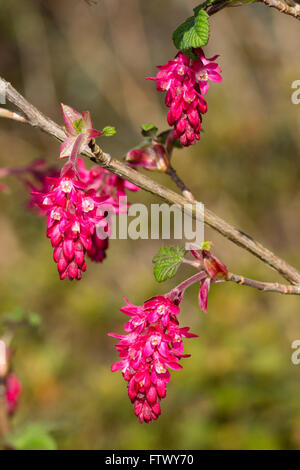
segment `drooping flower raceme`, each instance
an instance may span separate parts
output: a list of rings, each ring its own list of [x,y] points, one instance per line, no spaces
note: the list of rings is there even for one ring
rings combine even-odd
[[[161,413],[160,400],[166,396],[166,387],[170,379],[170,373],[168,369],[179,370],[183,367],[179,363],[181,358],[190,356],[183,354],[183,338],[189,338],[198,336],[189,332],[189,328],[180,328],[177,317],[180,311],[178,302],[173,302],[166,296],[157,296],[145,302],[142,306],[135,306],[127,301],[121,311],[131,317],[125,326],[126,335],[111,334],[108,334],[120,340],[116,347],[121,360],[112,364],[112,371],[121,370],[124,378],[128,383],[128,395],[134,406],[134,411],[140,422],[150,423],[158,418]]]
[[[85,253],[94,261],[101,262],[105,258],[108,245],[110,226],[104,215],[108,206],[114,214],[126,209],[118,200],[125,195],[125,189],[138,190],[136,186],[105,170],[97,167],[87,170],[79,156],[82,148],[94,138],[104,133],[94,129],[89,112],[80,113],[67,105],[62,105],[63,116],[65,123],[65,131],[67,138],[60,147],[60,158],[68,158],[67,162],[62,169],[59,176],[36,178],[36,174],[32,175],[38,180],[40,191],[31,184],[33,198],[32,202],[40,208],[40,212],[47,214],[47,235],[50,239],[54,250],[53,256],[58,268],[60,279],[80,280],[86,268]],[[111,136],[114,128],[104,128],[109,130]]]
[[[157,82],[157,90],[161,92],[166,92],[165,104],[170,108],[167,118],[169,125],[174,126],[174,136],[178,138],[183,146],[188,146],[196,143],[200,138],[202,115],[207,112],[207,105],[203,95],[207,93],[209,86],[209,81],[220,82],[222,79],[221,74],[221,69],[215,61],[218,56],[209,59],[205,57],[203,50],[201,48],[192,50],[198,59],[192,59],[180,51],[173,60],[169,61],[167,65],[158,66],[159,71],[155,77],[149,78]]]
[[[40,214],[47,214],[47,234],[54,248],[53,258],[57,264],[59,273],[61,279],[81,279],[82,272],[86,270],[85,253],[94,261],[101,263],[106,256],[106,251],[109,244],[108,239],[111,228],[103,215],[107,206],[116,214],[127,210],[127,206],[121,203],[121,196],[126,196],[126,189],[137,191],[138,187],[123,179],[96,165],[89,169],[85,167],[83,159],[78,157],[77,164],[77,175],[70,169],[63,177],[57,172],[56,177],[48,177],[46,170],[32,175],[38,182],[34,184],[25,181],[33,191],[30,205],[38,206]],[[101,233],[106,232],[107,236],[99,236],[98,227],[102,228]]]
[[[113,199],[108,196],[98,196],[95,190],[87,190],[87,185],[78,179],[71,169],[68,173],[57,178],[47,178],[47,182],[51,183],[51,188],[46,194],[42,193],[33,193],[36,199],[36,203],[39,207],[47,215],[47,237],[50,238],[54,250],[53,257],[58,267],[59,274],[61,279],[81,279],[82,272],[86,270],[85,254],[87,250],[90,250],[92,245],[92,238],[96,229],[96,224],[100,224],[103,218],[99,214],[99,208],[105,204],[113,204]]]
[[[65,126],[66,139],[60,146],[60,158],[69,158],[60,172],[55,168],[46,168],[43,160],[37,161],[25,168],[0,169],[0,178],[9,174],[17,175],[30,188],[32,196],[28,207],[38,206],[40,215],[47,214],[47,235],[51,240],[54,250],[53,256],[58,268],[61,279],[81,279],[82,273],[86,268],[85,253],[94,261],[102,262],[105,257],[111,228],[109,223],[103,215],[99,216],[102,204],[109,204],[113,214],[127,211],[128,205],[121,199],[126,196],[126,190],[137,191],[138,187],[103,168],[95,166],[88,170],[79,156],[83,147],[96,137],[103,135],[114,135],[115,129],[110,126],[105,127],[102,133],[94,128],[89,112],[80,113],[67,105],[62,105],[62,109]]]

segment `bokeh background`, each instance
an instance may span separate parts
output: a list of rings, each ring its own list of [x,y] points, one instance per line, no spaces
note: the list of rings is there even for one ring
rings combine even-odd
[[[24,393],[13,423],[16,429],[30,422],[49,424],[60,449],[267,449],[300,448],[300,367],[291,363],[291,342],[300,338],[300,305],[297,297],[260,292],[228,283],[213,287],[209,297],[209,314],[203,314],[197,306],[197,287],[189,289],[182,305],[181,324],[190,326],[200,337],[185,342],[186,350],[193,357],[184,360],[184,369],[173,374],[159,420],[151,425],[140,425],[134,415],[121,374],[110,372],[110,364],[117,359],[113,339],[106,336],[109,331],[122,332],[125,316],[119,312],[124,295],[137,305],[154,294],[168,291],[177,282],[194,272],[188,268],[181,269],[176,279],[157,286],[152,274],[151,259],[161,245],[159,241],[112,241],[107,258],[101,266],[88,262],[88,269],[80,283],[59,281],[49,241],[45,236],[45,221],[26,209],[27,194],[21,182],[8,178],[10,193],[0,193],[0,277],[1,315],[19,308],[40,314],[43,322],[38,332],[27,329],[18,332],[14,340],[14,368],[23,383]],[[174,153],[174,164],[193,191],[210,209],[259,240],[295,266],[300,266],[299,241],[300,107],[291,103],[291,83],[300,78],[299,57],[299,23],[260,4],[224,10],[213,17],[207,55],[219,54],[224,82],[212,85],[207,96],[209,109],[203,123],[205,131],[198,146]],[[91,7],[83,0],[0,0],[0,54],[1,74],[47,115],[61,123],[60,102],[91,112],[96,128],[114,124],[119,132],[114,138],[105,140],[105,150],[120,157],[140,140],[139,125],[152,121],[162,129],[166,128],[166,111],[153,83],[143,79],[155,73],[155,65],[165,63],[176,54],[170,38],[174,28],[188,16],[197,2],[190,0],[99,0]],[[0,166],[25,165],[38,157],[57,164],[58,145],[53,139],[25,125],[2,119],[0,123]],[[251,256],[207,228],[204,238],[213,240],[215,252],[233,272],[263,280],[280,280],[275,273]],[[130,195],[130,201],[159,202],[147,193]],[[166,177],[154,175],[157,180],[173,187]]]

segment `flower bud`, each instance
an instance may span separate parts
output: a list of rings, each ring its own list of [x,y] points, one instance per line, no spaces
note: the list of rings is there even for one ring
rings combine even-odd
[[[130,163],[135,166],[140,166],[148,170],[165,172],[169,165],[168,159],[164,145],[159,144],[154,141],[151,146],[141,149],[134,149],[128,152],[126,156],[126,161]]]

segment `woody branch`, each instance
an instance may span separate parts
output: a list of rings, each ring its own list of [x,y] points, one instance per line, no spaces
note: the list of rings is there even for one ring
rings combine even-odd
[[[263,3],[269,7],[276,9],[281,13],[283,13],[291,16],[299,20],[300,20],[300,5],[294,2],[293,1],[288,4],[286,2],[278,0],[259,0]],[[292,3],[293,5],[290,4]]]
[[[277,292],[299,294],[300,274],[297,269],[293,267],[266,248],[250,236],[230,224],[208,209],[206,207],[204,215],[204,222],[209,226],[231,241],[235,244],[248,251],[276,271],[294,286],[288,286],[277,284],[272,284],[272,289],[259,289],[262,290],[271,290]],[[147,176],[139,173],[128,165],[112,157],[108,154],[101,151],[94,154],[87,146],[81,154],[85,157],[125,179],[130,181],[145,190],[171,204],[175,204],[194,218],[199,218],[196,202],[192,203],[191,198],[187,198],[175,192],[156,182]],[[27,123],[54,137],[61,142],[65,140],[66,136],[64,130],[52,120],[43,114],[23,97],[13,86],[4,79],[0,77],[0,86],[6,90],[6,99],[11,103],[16,106],[21,113],[26,116]],[[173,173],[173,178],[177,185],[180,179],[177,174],[175,178]],[[181,189],[184,191],[186,187],[184,183]],[[244,279],[244,285],[248,285]],[[236,279],[230,279],[236,282]]]

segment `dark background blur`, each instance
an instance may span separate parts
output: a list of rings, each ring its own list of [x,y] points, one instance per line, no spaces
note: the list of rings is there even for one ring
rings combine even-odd
[[[191,288],[182,303],[181,324],[190,326],[200,337],[186,342],[186,352],[193,355],[184,361],[182,371],[173,373],[159,421],[149,425],[139,425],[134,415],[121,373],[110,373],[110,364],[117,359],[113,339],[106,336],[109,331],[122,332],[125,316],[119,312],[124,295],[137,305],[154,294],[168,291],[177,281],[194,272],[187,268],[180,271],[176,279],[157,286],[152,274],[151,259],[161,245],[159,241],[112,241],[107,258],[101,266],[88,262],[88,271],[78,284],[59,280],[49,241],[45,236],[45,221],[25,210],[25,188],[11,177],[9,194],[0,193],[0,289],[2,313],[21,307],[39,313],[44,321],[40,333],[20,332],[15,339],[15,370],[23,382],[24,392],[15,422],[16,426],[32,421],[51,423],[59,448],[84,449],[207,449],[300,448],[300,367],[291,363],[291,341],[300,338],[299,298],[260,292],[227,283],[212,288],[209,300],[209,314],[204,316],[197,305],[197,288]],[[212,85],[208,93],[208,112],[204,119],[205,132],[197,146],[175,153],[174,164],[200,200],[221,216],[257,238],[285,259],[300,267],[299,243],[300,107],[291,103],[291,82],[300,78],[299,57],[299,22],[262,5],[226,9],[211,19],[211,40],[205,50],[207,55],[220,54],[219,62],[223,70],[223,83]],[[63,102],[77,109],[90,111],[96,128],[114,124],[119,132],[114,138],[105,140],[105,150],[120,156],[139,141],[140,123],[154,122],[163,130],[166,126],[166,110],[163,106],[163,97],[145,77],[155,73],[155,65],[165,63],[176,54],[170,38],[174,28],[188,16],[197,2],[190,0],[100,0],[92,7],[82,0],[0,0],[0,54],[1,74],[47,115],[62,123],[59,104]],[[57,162],[58,145],[52,138],[22,124],[2,119],[0,123],[0,166],[24,165],[37,158]],[[279,280],[278,276],[249,254],[207,229],[204,238],[213,240],[215,252],[233,272],[263,280]],[[159,202],[147,193],[130,195],[130,201]],[[166,176],[157,176],[158,180],[172,187]]]

